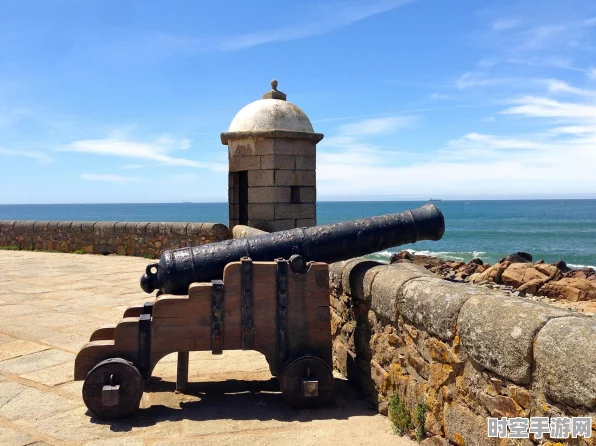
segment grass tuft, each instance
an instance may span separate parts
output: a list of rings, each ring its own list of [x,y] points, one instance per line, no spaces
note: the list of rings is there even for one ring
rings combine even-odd
[[[417,427],[417,441],[420,442],[424,439],[424,435],[425,431],[424,429],[426,417],[426,414],[428,410],[428,406],[426,404],[416,405],[416,418],[418,426]]]
[[[407,408],[398,396],[394,395],[390,399],[388,410],[388,416],[393,425],[395,432],[400,435],[404,435],[408,430],[413,428],[411,417],[409,412]]]

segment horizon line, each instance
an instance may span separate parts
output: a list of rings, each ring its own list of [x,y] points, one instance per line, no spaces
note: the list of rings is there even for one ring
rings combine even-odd
[[[538,201],[571,200],[596,200],[596,194],[593,198],[583,197],[565,197],[539,198],[535,197],[517,198],[479,198],[435,199],[343,199],[329,199],[319,200],[315,203],[321,203],[360,202],[364,203],[379,202],[424,202],[428,203],[441,202],[456,202],[463,201],[467,202],[476,201]],[[165,202],[82,202],[60,203],[0,203],[0,206],[49,206],[72,205],[148,205],[171,204],[227,204],[229,201],[167,201]]]

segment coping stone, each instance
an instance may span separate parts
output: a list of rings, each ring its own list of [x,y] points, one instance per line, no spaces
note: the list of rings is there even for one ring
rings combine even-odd
[[[369,269],[383,265],[380,262],[364,258],[359,258],[345,265],[342,274],[342,285],[343,293],[354,298],[364,299],[363,282],[364,276]]]
[[[465,302],[472,297],[478,295],[481,291],[467,284],[451,282],[437,277],[432,276],[417,278],[405,284],[398,294],[397,306],[398,310],[405,318],[444,341],[451,340],[455,337],[457,321],[460,311]],[[405,263],[399,265],[411,265]]]
[[[516,299],[487,293],[468,299],[461,309],[458,320],[458,332],[461,338],[461,342],[469,356],[481,366],[496,373],[501,376],[521,385],[530,384],[533,358],[533,342],[538,331],[552,318],[569,316],[569,312],[544,304],[524,299]]]
[[[431,274],[424,267],[413,264],[396,264],[394,265],[388,265],[378,271],[371,286],[371,309],[392,322],[396,322],[398,308],[397,303],[398,295],[401,289],[408,281]]]
[[[546,395],[554,401],[574,406],[582,406],[592,409],[596,409],[596,320],[592,317],[565,317],[548,321],[538,333],[534,347],[535,365],[535,382],[543,388]]]

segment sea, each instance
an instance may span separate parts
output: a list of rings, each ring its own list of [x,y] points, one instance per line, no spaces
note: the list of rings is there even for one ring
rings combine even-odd
[[[563,260],[572,268],[596,267],[596,200],[579,199],[575,200],[547,200],[433,201],[445,217],[446,231],[441,241],[422,241],[373,254],[374,258],[387,261],[392,252],[403,250],[453,260],[468,261],[476,257],[493,264],[510,253],[521,251],[530,253],[535,261],[541,259],[548,263]],[[87,221],[160,221],[183,222],[228,222],[228,203],[183,203],[145,204],[62,204],[40,205],[0,205],[0,220],[64,220]],[[317,202],[317,224],[326,224],[398,212],[416,208],[427,203],[422,201],[382,201],[326,202]]]

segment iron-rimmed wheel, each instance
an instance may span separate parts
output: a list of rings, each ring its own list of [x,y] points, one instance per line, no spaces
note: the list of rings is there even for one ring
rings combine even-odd
[[[93,412],[101,418],[116,418],[128,415],[138,409],[143,392],[143,379],[137,368],[129,361],[119,358],[112,358],[103,361],[96,365],[88,374],[83,385],[83,399],[88,409]]]
[[[285,368],[281,376],[280,385],[283,396],[290,405],[297,408],[316,407],[320,406],[328,400],[332,393],[334,380],[332,371],[328,364],[321,359],[315,356],[307,355],[298,358],[290,362]]]

